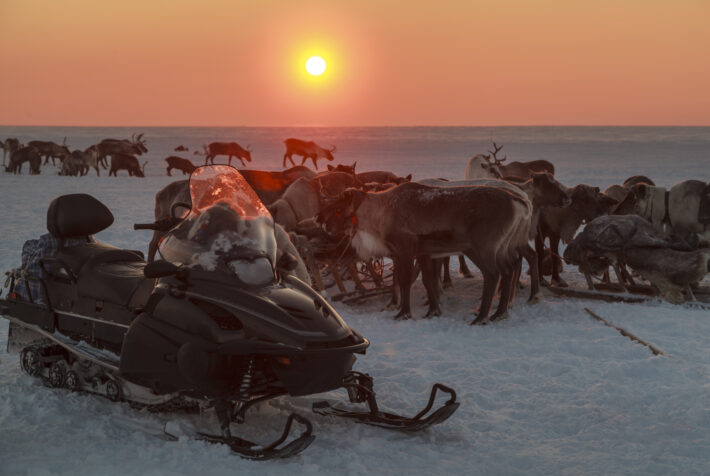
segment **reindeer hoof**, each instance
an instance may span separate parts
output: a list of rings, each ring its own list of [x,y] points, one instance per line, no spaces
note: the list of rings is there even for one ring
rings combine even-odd
[[[551,285],[546,279],[542,278],[540,278],[540,285],[543,287],[550,287]]]
[[[509,318],[509,313],[506,311],[499,314],[497,313],[492,316],[491,315],[490,321],[495,322],[501,321],[506,319]]]
[[[479,321],[479,319],[477,318],[470,322],[469,325],[473,326],[474,325],[486,325],[490,324],[490,320],[487,320],[489,319]]]
[[[453,285],[451,281],[444,281],[442,285],[444,289],[453,288]]]
[[[566,283],[566,281],[561,278],[556,279],[552,280],[552,283],[557,286],[563,288],[569,287],[568,283]]]
[[[410,312],[406,312],[400,311],[396,316],[395,314],[394,320],[407,320],[412,318],[412,316]]]
[[[463,278],[469,279],[474,277],[472,273],[468,272],[464,272],[460,274],[462,274]]]
[[[533,296],[530,297],[528,301],[529,304],[537,304],[541,302],[542,301],[542,297],[541,293],[538,293]]]
[[[440,309],[441,308],[435,307],[437,308],[430,308],[427,312],[424,318],[429,319],[433,317],[440,317],[442,313]]]
[[[397,304],[392,303],[388,303],[386,306],[381,309],[381,312],[387,311],[391,311],[397,309]]]

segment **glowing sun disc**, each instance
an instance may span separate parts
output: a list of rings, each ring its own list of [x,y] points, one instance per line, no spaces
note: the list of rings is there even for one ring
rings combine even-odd
[[[324,73],[326,69],[326,63],[324,59],[318,56],[313,56],[308,59],[305,66],[308,73],[314,76],[318,76]]]

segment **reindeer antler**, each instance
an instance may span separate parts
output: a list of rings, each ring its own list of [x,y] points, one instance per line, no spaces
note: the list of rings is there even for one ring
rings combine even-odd
[[[488,150],[489,153],[492,154],[493,158],[495,162],[495,165],[499,165],[507,159],[507,156],[505,156],[501,159],[497,159],[497,153],[504,147],[502,146],[498,146],[494,141],[493,143],[495,151],[492,151]],[[490,158],[490,156],[488,156],[488,161]]]
[[[334,145],[333,144],[331,149],[328,150],[332,153],[330,154],[332,154],[336,152],[336,146]]]
[[[246,149],[247,151],[252,152],[251,147],[251,145],[249,144],[247,144]]]

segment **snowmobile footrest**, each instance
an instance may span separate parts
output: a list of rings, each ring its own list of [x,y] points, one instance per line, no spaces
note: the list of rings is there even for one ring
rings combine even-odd
[[[253,460],[266,460],[280,458],[285,458],[294,456],[306,449],[316,439],[312,432],[312,425],[310,421],[304,417],[293,412],[289,416],[284,429],[280,437],[273,442],[267,445],[260,445],[251,441],[234,436],[224,436],[208,434],[200,432],[194,437],[198,440],[228,445],[231,450],[243,458]],[[289,437],[294,420],[306,427],[299,437],[282,446],[283,442]]]
[[[369,412],[349,410],[332,406],[329,402],[325,401],[314,402],[312,406],[313,412],[320,415],[327,415],[353,419],[358,422],[389,429],[407,432],[417,432],[425,429],[433,425],[441,423],[449,418],[458,408],[459,404],[456,400],[456,394],[454,390],[444,385],[437,383],[432,388],[427,406],[415,416],[410,418],[391,413],[379,411],[372,388],[372,380],[367,374],[359,374],[357,383],[345,384],[354,402],[352,386],[358,392],[368,392],[366,400],[370,409]],[[431,412],[438,390],[448,394],[450,397],[444,405]]]

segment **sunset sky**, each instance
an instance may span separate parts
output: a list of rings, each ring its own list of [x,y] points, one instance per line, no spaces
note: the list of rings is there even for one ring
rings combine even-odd
[[[425,1],[411,0],[343,1],[149,0],[0,0],[0,125],[282,126],[299,125],[366,126],[389,125],[710,125],[710,0],[535,0]],[[310,55],[320,55],[327,61],[327,71],[317,78],[308,75],[303,64]]]

